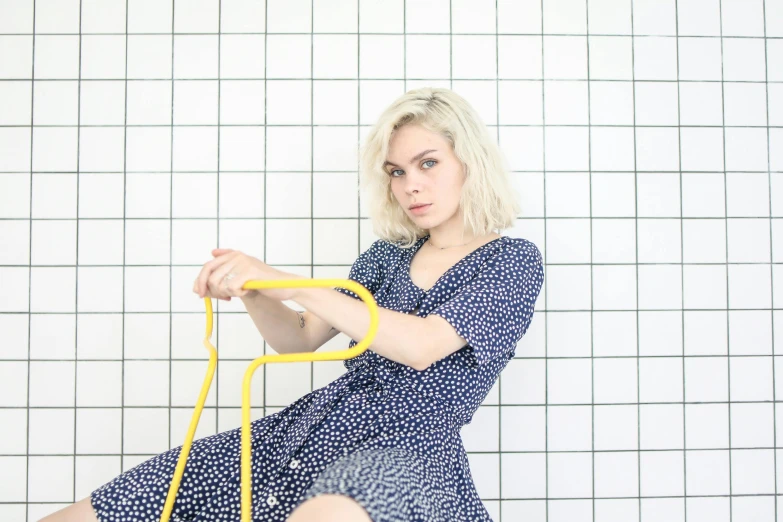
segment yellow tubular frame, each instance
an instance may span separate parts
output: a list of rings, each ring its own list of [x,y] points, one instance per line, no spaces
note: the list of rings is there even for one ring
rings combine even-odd
[[[252,493],[251,479],[250,386],[254,372],[261,364],[275,362],[295,362],[351,359],[359,355],[367,349],[377,333],[379,319],[377,305],[373,296],[366,288],[354,281],[347,279],[296,279],[294,280],[252,280],[245,283],[242,289],[322,287],[341,287],[356,293],[368,307],[370,315],[370,324],[366,336],[352,348],[344,350],[325,352],[308,352],[261,356],[252,361],[245,373],[242,386],[241,465],[241,522],[251,522]],[[194,436],[212,380],[217,363],[217,351],[209,340],[212,334],[213,318],[211,297],[204,298],[206,310],[206,336],[203,342],[209,353],[208,368],[177,463],[160,520],[162,522],[168,522],[171,514]]]

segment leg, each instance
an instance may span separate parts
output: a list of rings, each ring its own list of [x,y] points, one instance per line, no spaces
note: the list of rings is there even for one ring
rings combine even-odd
[[[343,495],[335,494],[323,494],[309,499],[296,508],[286,522],[372,522],[366,510],[357,502],[351,498]]]
[[[432,471],[434,467],[428,458],[412,451],[393,448],[372,448],[349,453],[333,462],[320,472],[312,484],[299,499],[303,511],[309,502],[328,496],[344,496],[354,501],[367,512],[362,517],[349,519],[365,522],[420,522],[424,521],[439,522],[455,519],[448,504],[450,500],[440,495],[434,489],[438,484],[438,476]],[[308,522],[312,520],[321,520],[320,515],[325,512],[323,504],[320,510],[313,507],[306,510],[307,517],[297,518],[298,512],[295,508],[288,522]],[[324,521],[337,522],[342,520],[341,515],[330,512]]]
[[[45,517],[39,522],[99,522],[92,507],[90,497],[87,497],[75,503]]]

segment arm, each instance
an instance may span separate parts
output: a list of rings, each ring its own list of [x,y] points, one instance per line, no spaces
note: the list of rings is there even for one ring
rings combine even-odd
[[[253,291],[241,298],[256,327],[269,346],[279,353],[312,352],[340,332],[308,312],[299,312],[288,307],[281,301],[270,298],[257,291]]]
[[[472,347],[472,355],[477,364],[481,364],[513,348],[526,331],[533,317],[535,302],[544,280],[542,254],[532,242],[522,244],[521,252],[505,252],[493,259],[477,277],[447,302],[439,306],[424,318],[379,307],[379,326],[371,349],[382,356],[421,371],[438,361],[468,345]],[[362,301],[330,288],[299,288],[292,291],[290,298],[307,309],[301,316],[278,301],[273,305],[282,307],[274,317],[286,328],[264,335],[278,351],[285,353],[315,350],[341,330],[357,341],[365,336],[369,328],[369,312]],[[353,278],[372,291],[377,286],[372,277],[366,278],[367,263],[352,271]],[[263,336],[268,328],[261,319],[274,306],[268,303],[259,308],[267,312],[250,312]],[[288,273],[289,278],[300,277]]]
[[[369,314],[363,302],[328,288],[302,288],[293,296],[293,300],[307,309],[303,312],[296,311],[277,300],[268,297],[259,292],[251,292],[241,299],[256,327],[269,346],[279,353],[313,352],[339,333],[344,332],[357,341],[364,337],[369,328]],[[437,316],[422,318],[379,307],[379,327],[371,347],[373,351],[387,358],[421,371],[434,362],[463,347],[466,343],[448,322]],[[291,273],[291,278],[298,277]]]
[[[364,337],[369,329],[369,315],[366,305],[354,294],[343,289],[321,288],[298,288],[293,290],[283,299],[295,301],[307,311],[299,313],[259,292],[253,292],[243,300],[258,329],[277,352],[288,353],[316,350],[339,332],[343,332],[357,341]],[[421,371],[436,361],[465,346],[467,342],[460,337],[449,322],[439,317],[423,318],[379,307],[379,325],[371,349],[382,356]],[[374,294],[383,280],[382,265],[383,249],[388,245],[379,240],[360,255],[351,268],[349,279],[356,281]],[[301,276],[282,273],[285,279],[295,279]]]
[[[338,318],[335,323],[338,327],[332,327],[328,318],[323,319],[311,311],[298,312],[285,305],[280,301],[269,298],[258,292],[252,292],[241,298],[255,325],[269,346],[279,353],[313,352],[342,331],[357,341],[365,336],[369,326],[369,316],[366,305],[362,302],[326,288],[309,288],[300,290],[317,290],[316,295],[295,296],[294,300],[300,304],[310,306],[325,294],[326,299],[323,305],[315,304],[316,307],[335,311],[325,314]],[[420,371],[425,369],[434,362],[463,347],[466,343],[445,320],[436,316],[421,318],[379,307],[379,328],[372,346],[373,351],[385,357],[407,365]],[[349,306],[347,311],[339,310],[344,302]],[[338,304],[330,304],[332,295],[337,298]],[[412,335],[399,336],[396,332],[407,332]],[[349,318],[346,322],[339,318]]]
[[[370,348],[381,356],[421,371],[427,368],[430,364],[463,347],[467,343],[457,335],[453,327],[441,317],[422,318],[384,308],[378,306],[379,320],[378,330]],[[369,329],[370,322],[369,313],[366,306],[363,302],[329,288],[298,288],[294,294],[292,299],[328,324],[358,341],[364,337]]]

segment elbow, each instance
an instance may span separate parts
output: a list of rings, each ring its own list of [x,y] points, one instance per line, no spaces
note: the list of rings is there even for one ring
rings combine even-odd
[[[412,368],[419,372],[425,371],[431,364],[432,363],[421,361],[422,360],[418,360],[413,364],[411,366]]]
[[[415,370],[420,372],[424,370],[425,369],[421,361],[417,359],[409,363],[409,366]]]
[[[420,372],[427,370],[435,361],[432,353],[433,339],[429,329],[429,324],[426,318],[418,320],[420,321],[416,324],[422,328],[415,330],[413,337],[408,344],[414,349],[410,366],[414,369]]]
[[[416,350],[416,356],[410,365],[412,368],[420,372],[424,371],[430,367],[433,363],[425,347],[420,347],[420,349]]]

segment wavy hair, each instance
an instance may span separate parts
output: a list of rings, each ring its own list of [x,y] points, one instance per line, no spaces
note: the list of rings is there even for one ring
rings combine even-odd
[[[511,183],[505,157],[478,114],[466,100],[450,89],[429,87],[410,90],[398,98],[381,114],[360,148],[361,187],[367,191],[369,212],[375,234],[381,239],[397,243],[404,248],[410,247],[420,238],[426,235],[428,231],[418,226],[407,216],[391,190],[391,178],[383,168],[389,149],[390,142],[396,131],[405,125],[419,125],[446,138],[464,168],[465,180],[460,197],[459,206],[463,216],[464,229],[477,236],[512,227],[520,211],[519,198]]]

